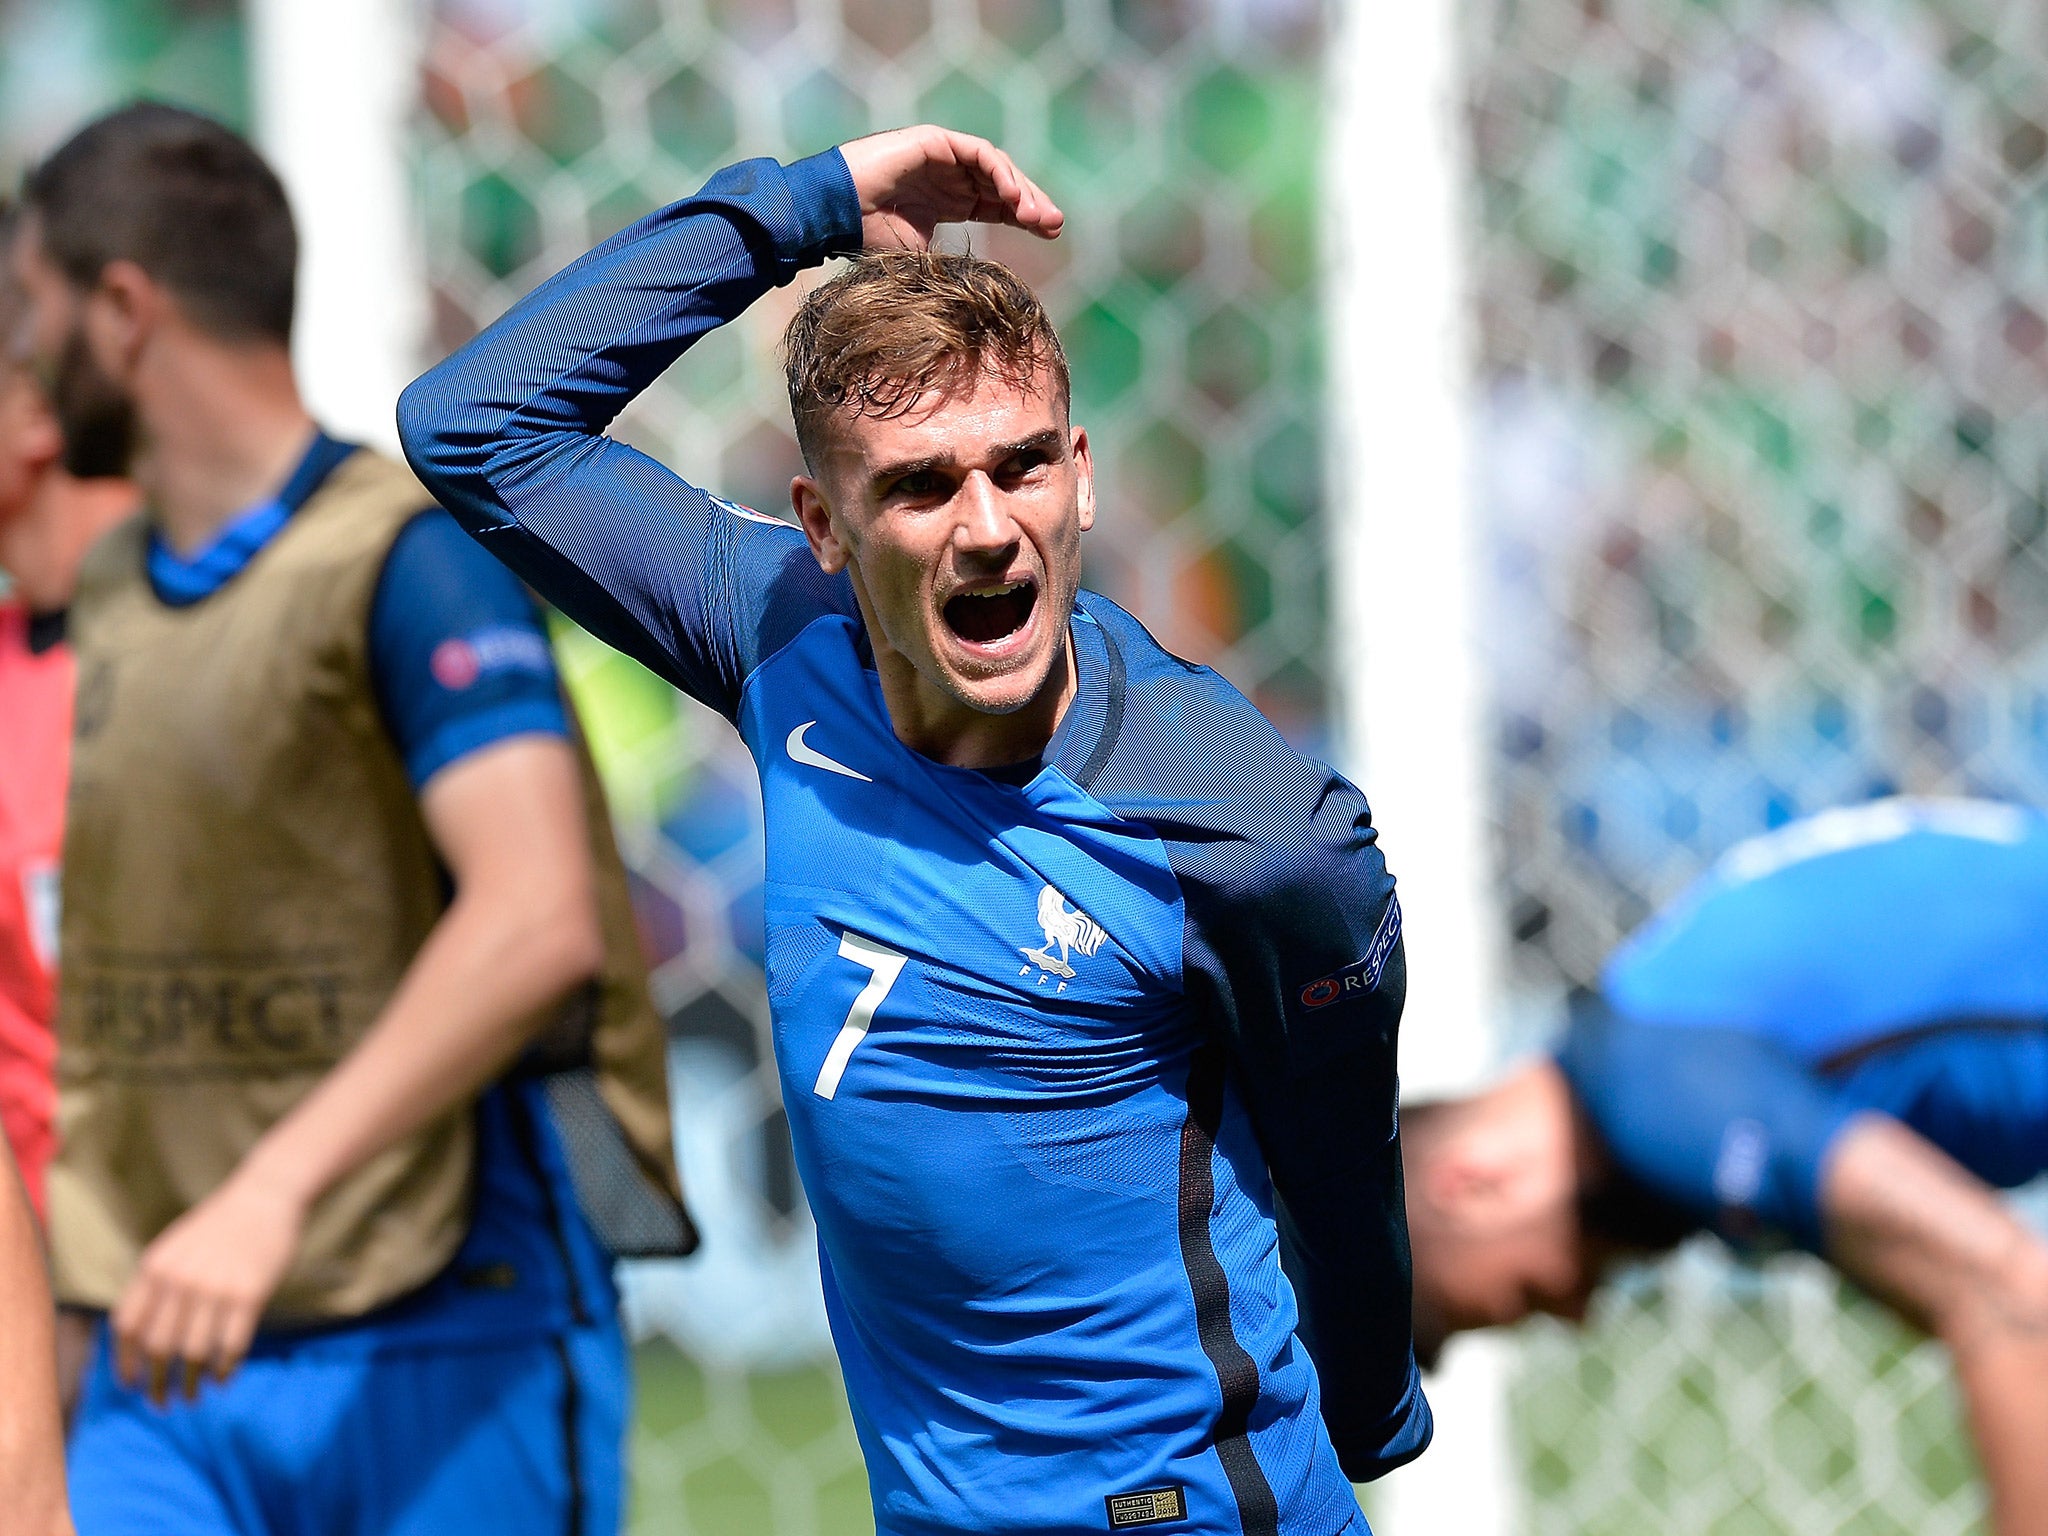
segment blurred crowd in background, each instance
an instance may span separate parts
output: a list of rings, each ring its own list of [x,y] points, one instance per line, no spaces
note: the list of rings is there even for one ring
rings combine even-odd
[[[1488,433],[1480,459],[1502,610],[1494,678],[1508,912],[1523,985],[1576,984],[1655,901],[1736,839],[1794,815],[1888,791],[2004,794],[2039,803],[2048,789],[2048,683],[2035,650],[2048,618],[2048,427],[2037,408],[2048,371],[2048,95],[2041,18],[1994,4],[1616,4],[1491,5],[1488,45],[1473,58],[1474,288]]]
[[[1503,1049],[1538,1039],[1620,936],[1736,839],[1804,813],[1895,789],[2048,798],[2048,295],[2048,13],[1988,0],[1466,0],[1461,13],[1471,174],[1465,201],[1498,908],[1511,988]],[[1292,0],[432,0],[413,146],[437,357],[574,254],[740,156],[804,154],[869,128],[931,117],[1001,141],[1069,210],[1069,235],[1052,248],[990,238],[1047,296],[1108,478],[1086,576],[1184,653],[1219,666],[1304,745],[1327,744],[1330,606],[1373,601],[1326,582],[1318,199],[1368,195],[1318,181],[1324,11]],[[1888,1502],[1894,1529],[1966,1529],[1976,1510],[1938,1366],[1887,1325],[1802,1291],[1686,1286],[1650,1279],[1582,1344],[1538,1336],[1516,1392],[1518,1437],[1539,1529],[1640,1531],[1643,1509],[1695,1500],[1700,1531],[1759,1508],[1783,1527],[1824,1506],[1836,1527]],[[676,1050],[680,1135],[708,1245],[693,1270],[638,1285],[639,1317],[703,1363],[787,1368],[825,1352],[813,1257],[766,1065],[757,790],[736,740],[647,674],[563,625],[558,644],[611,789]],[[0,175],[11,176],[93,110],[137,91],[164,94],[250,127],[245,25],[230,0],[0,0]],[[738,500],[778,512],[797,461],[773,349],[794,293],[718,333],[620,423],[619,433]],[[691,1376],[662,1414],[677,1478],[732,1460],[736,1484],[773,1483],[786,1450],[820,1486],[845,1474],[851,1436],[825,1428],[758,1455],[729,1421],[813,1413],[794,1397],[772,1413]],[[1398,421],[1368,450],[1402,452]]]

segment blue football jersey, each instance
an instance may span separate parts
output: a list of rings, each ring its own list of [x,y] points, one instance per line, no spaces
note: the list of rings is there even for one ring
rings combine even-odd
[[[462,523],[581,622],[731,718],[759,765],[766,815],[767,968],[782,1093],[823,1253],[826,1299],[884,1533],[1116,1530],[1327,1536],[1362,1526],[1349,1478],[1374,1476],[1424,1448],[1430,1423],[1412,1356],[1393,1057],[1405,976],[1398,905],[1363,797],[1324,765],[1301,756],[1221,677],[1172,657],[1108,600],[1084,592],[1071,625],[1078,692],[1028,781],[933,763],[895,738],[848,579],[821,572],[797,529],[713,498],[601,433],[619,407],[703,333],[803,266],[859,246],[858,202],[835,151],[790,167],[749,161],[597,248],[406,393],[400,425],[412,461]]]
[[[1880,1112],[1907,1123],[1989,1183],[2009,1187],[2048,1170],[2048,817],[2027,807],[1985,801],[1892,799],[1821,813],[1740,845],[1617,951],[1602,973],[1602,1007],[1581,1011],[1559,1056],[1603,1138],[1630,1175],[1698,1220],[1739,1238],[1778,1233],[1817,1251],[1825,1243],[1820,1198],[1822,1166],[1836,1134],[1859,1113]]]
[[[1699,882],[1619,949],[1604,968],[1601,990],[1620,1012],[1649,1023],[1726,1025],[1759,1032],[1804,1061],[1817,1062],[1915,1024],[1975,1017],[2048,1017],[2048,817],[2020,806],[1982,801],[1896,798],[1824,812],[1736,846]]]

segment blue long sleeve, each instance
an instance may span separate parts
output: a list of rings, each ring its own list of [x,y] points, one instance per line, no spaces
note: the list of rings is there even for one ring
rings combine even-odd
[[[731,508],[605,432],[619,412],[694,342],[806,267],[860,248],[859,206],[844,160],[835,149],[787,167],[756,159],[721,170],[696,194],[655,212],[600,245],[530,294],[478,337],[409,387],[398,404],[400,438],[413,469],[462,525],[523,578],[589,631],[730,717],[748,672],[805,623],[823,613],[854,611],[849,585],[818,570],[797,530]]]
[[[1602,1007],[1580,1008],[1558,1054],[1559,1063],[1612,1158],[1638,1185],[1739,1246],[1779,1234],[1818,1254],[1824,1247],[1821,1178],[1828,1150],[1860,1105],[1771,1040],[1741,1028],[1670,1027],[1633,1021]]]
[[[1083,694],[1074,709],[1115,715],[1114,748],[1100,764],[1070,769],[1107,807],[1152,829],[1164,845],[1186,907],[1183,961],[1190,1006],[1227,1054],[1272,1181],[1283,1263],[1300,1304],[1299,1332],[1320,1375],[1323,1417],[1344,1470],[1357,1482],[1375,1478],[1422,1453],[1434,1427],[1413,1352],[1410,1257],[1397,1118],[1397,1047],[1406,983],[1401,911],[1364,795],[1327,766],[1298,754],[1222,677],[1169,656],[1128,616],[1091,597],[1086,609],[1116,641],[1123,694],[1114,707]]]
[[[420,514],[401,532],[387,558],[371,608],[369,639],[372,682],[386,725],[416,789],[471,754],[517,735],[570,736],[554,659],[543,622],[532,597],[517,579],[462,533],[443,510],[434,508]]]
[[[1433,1425],[1413,1353],[1411,1272],[1398,1127],[1397,1037],[1407,981],[1400,909],[1363,796],[1333,773],[1321,781],[1301,762],[1292,795],[1314,801],[1299,834],[1260,860],[1245,861],[1226,843],[1175,847],[1188,913],[1186,956],[1191,993],[1227,1041],[1274,1185],[1283,1262],[1300,1304],[1299,1330],[1321,1378],[1323,1416],[1341,1463],[1355,1481],[1373,1480],[1427,1448]]]

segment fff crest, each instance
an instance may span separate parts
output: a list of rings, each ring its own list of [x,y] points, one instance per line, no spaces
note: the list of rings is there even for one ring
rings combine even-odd
[[[1071,906],[1057,889],[1047,884],[1040,893],[1037,904],[1037,922],[1044,938],[1041,947],[1021,947],[1019,952],[1039,966],[1041,971],[1070,981],[1076,974],[1070,962],[1074,952],[1091,958],[1107,936],[1101,926],[1079,909]]]

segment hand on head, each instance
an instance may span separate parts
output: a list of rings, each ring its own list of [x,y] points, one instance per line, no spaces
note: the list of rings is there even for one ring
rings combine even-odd
[[[861,203],[866,250],[927,249],[938,224],[960,222],[1007,224],[1049,240],[1058,237],[1065,215],[1038,186],[1020,171],[1008,155],[986,140],[928,124],[883,132],[848,142],[840,147]]]

